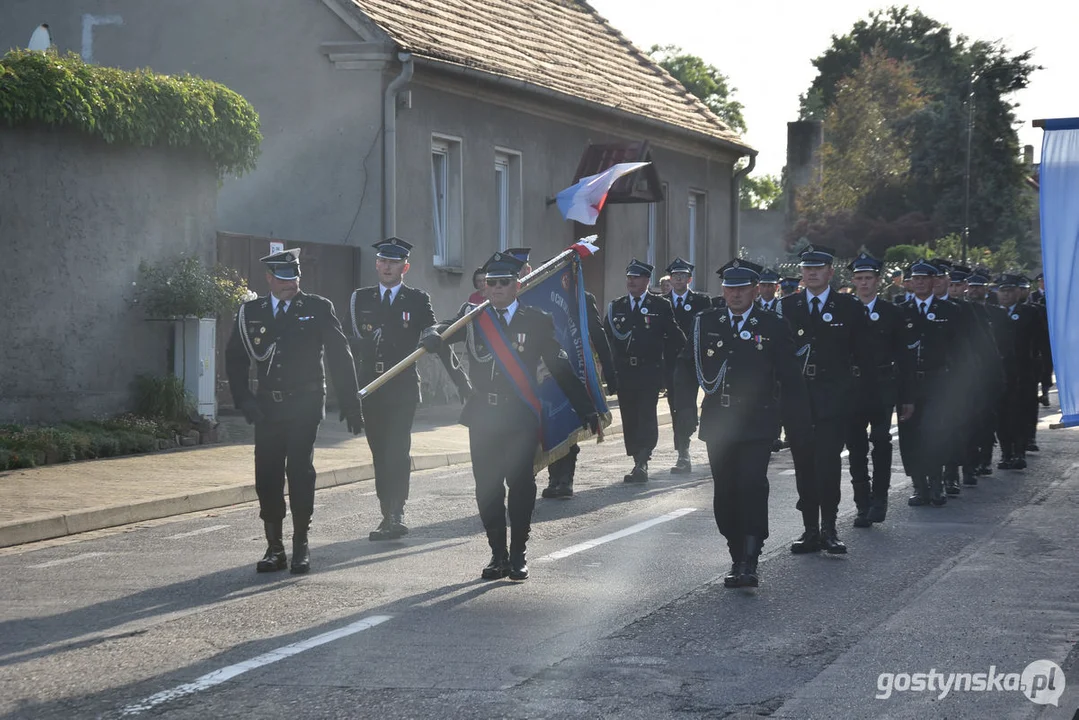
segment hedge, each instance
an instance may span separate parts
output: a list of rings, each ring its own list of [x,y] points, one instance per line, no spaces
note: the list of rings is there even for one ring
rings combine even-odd
[[[13,49],[0,60],[0,121],[12,126],[43,125],[75,129],[111,142],[150,147],[198,148],[206,152],[217,168],[218,176],[240,175],[255,168],[261,140],[257,111],[241,96],[221,84],[189,75],[164,76],[147,69],[132,71],[84,63],[78,55]]]

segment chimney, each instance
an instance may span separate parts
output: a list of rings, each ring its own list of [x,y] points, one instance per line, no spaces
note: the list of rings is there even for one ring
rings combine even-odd
[[[820,160],[820,148],[823,143],[823,123],[818,121],[787,122],[787,185],[785,189],[787,198],[787,220],[789,225],[794,222],[796,214],[796,199],[801,189],[820,184],[822,177],[822,168]]]
[[[1023,157],[1025,166],[1029,169],[1033,169],[1034,157],[1034,150],[1033,145],[1025,145],[1023,149]]]

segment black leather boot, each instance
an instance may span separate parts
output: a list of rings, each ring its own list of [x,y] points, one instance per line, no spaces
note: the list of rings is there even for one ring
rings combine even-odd
[[[678,450],[678,457],[674,467],[670,469],[671,474],[688,474],[692,472],[692,465],[689,453],[688,448],[682,448]]]
[[[931,506],[940,507],[947,503],[947,497],[945,493],[943,474],[938,469],[935,473],[928,476],[927,480]]]
[[[840,541],[837,534],[836,525],[836,517],[830,517],[822,518],[820,537],[820,544],[821,548],[830,554],[847,554],[847,549],[845,544]]]
[[[409,533],[409,528],[403,523],[404,503],[397,503],[390,516],[390,524],[388,530],[389,539],[393,540],[402,538]]]
[[[635,464],[631,472],[624,477],[624,482],[629,483],[643,483],[648,481],[648,458],[647,454],[639,454],[635,456]]]
[[[1017,452],[1015,457],[1012,462],[1010,469],[1017,470],[1023,470],[1027,468],[1026,452],[1024,449]]]
[[[492,551],[491,560],[481,573],[482,578],[488,580],[500,579],[505,577],[510,573],[509,554],[507,547],[507,531],[505,527],[487,532],[488,538]]]
[[[739,582],[739,587],[758,587],[759,583],[759,579],[757,574],[758,562],[761,552],[763,543],[761,538],[756,536],[746,536],[744,540],[744,561]]]
[[[807,527],[804,533],[790,547],[791,552],[795,554],[806,554],[816,552],[821,549],[821,539],[820,530],[816,527]]]
[[[738,586],[742,572],[742,568],[744,557],[744,549],[741,543],[741,538],[729,539],[727,543],[729,552],[732,562],[731,570],[724,577],[724,586],[728,588],[733,588]]]
[[[959,481],[959,469],[958,465],[950,464],[945,467],[943,477],[945,492],[948,496],[958,496],[961,491]]]
[[[541,497],[548,499],[558,497],[558,489],[561,485],[563,479],[559,476],[550,476],[548,486],[541,491]]]
[[[872,490],[870,506],[867,516],[868,520],[872,523],[881,523],[886,519],[888,504],[888,487],[874,483]]]
[[[293,542],[293,555],[290,568],[291,574],[306,574],[310,569],[310,558],[308,542],[308,532],[311,518],[302,518],[294,516],[293,521],[294,527]]]
[[[515,526],[511,530],[511,539],[509,559],[510,567],[508,575],[510,580],[519,581],[526,580],[529,576],[529,572],[526,560],[526,544],[529,537],[529,532],[527,528],[519,530]]]
[[[962,484],[969,487],[978,485],[978,468],[972,465],[964,465],[962,469]]]
[[[925,475],[917,474],[913,474],[912,479],[914,489],[914,493],[908,498],[908,505],[913,507],[922,506],[927,506],[930,502],[930,493],[927,479]]]
[[[852,482],[853,493],[857,511],[853,524],[855,528],[866,528],[871,527],[872,522],[869,518],[869,513],[871,502],[871,490],[869,481],[867,479]]]
[[[283,544],[283,521],[264,521],[265,534],[268,545],[265,555],[257,562],[256,569],[257,573],[273,572],[285,569],[287,565],[287,558]]]

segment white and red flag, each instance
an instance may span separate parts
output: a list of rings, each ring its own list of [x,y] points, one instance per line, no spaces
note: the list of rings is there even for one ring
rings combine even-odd
[[[619,178],[649,164],[648,162],[617,163],[601,173],[583,178],[574,185],[559,192],[555,199],[565,220],[572,220],[589,225],[594,225],[605,203],[610,189]]]

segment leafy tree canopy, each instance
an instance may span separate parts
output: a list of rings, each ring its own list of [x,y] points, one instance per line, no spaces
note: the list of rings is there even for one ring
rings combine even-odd
[[[680,47],[673,45],[653,45],[648,52],[649,56],[683,85],[687,91],[698,98],[734,131],[743,133],[747,130],[742,111],[744,106],[732,97],[737,89],[729,86],[729,79],[713,65],[705,63],[702,58],[685,52]]]

